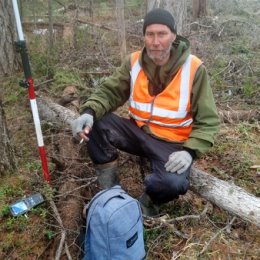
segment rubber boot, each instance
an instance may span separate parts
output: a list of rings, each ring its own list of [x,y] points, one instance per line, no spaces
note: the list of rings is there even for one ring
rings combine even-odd
[[[109,163],[96,165],[94,166],[98,180],[99,186],[100,184],[101,189],[108,189],[116,185],[119,185],[119,179],[117,175],[117,162],[116,160]],[[83,207],[83,217],[86,218],[87,213],[89,206],[90,203],[89,203]]]
[[[143,216],[153,217],[159,214],[159,205],[154,204],[149,196],[145,193],[143,193],[139,199],[139,201],[141,208]]]
[[[107,189],[119,184],[119,179],[117,173],[117,162],[116,160],[105,164],[103,164],[95,165],[95,169],[99,184],[102,189]]]

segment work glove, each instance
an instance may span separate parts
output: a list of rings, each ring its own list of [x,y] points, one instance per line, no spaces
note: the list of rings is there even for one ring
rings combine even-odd
[[[83,139],[88,140],[87,135],[92,127],[93,125],[94,119],[93,121],[93,116],[85,113],[86,114],[83,114],[76,119],[72,121],[71,125],[73,136],[76,138],[80,135]],[[82,132],[83,134],[83,135],[85,138],[82,137]]]
[[[177,174],[180,174],[186,171],[190,166],[192,162],[192,156],[186,151],[176,151],[178,152],[174,152],[170,155],[168,160],[166,164],[165,163],[165,167],[167,171],[172,173],[177,172]]]

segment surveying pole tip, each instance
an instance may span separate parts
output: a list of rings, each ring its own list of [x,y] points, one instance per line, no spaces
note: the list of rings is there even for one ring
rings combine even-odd
[[[22,29],[21,21],[19,12],[18,3],[17,5],[17,0],[12,0],[12,1],[14,12],[16,24],[17,29],[18,37],[20,41],[24,41],[24,37]]]

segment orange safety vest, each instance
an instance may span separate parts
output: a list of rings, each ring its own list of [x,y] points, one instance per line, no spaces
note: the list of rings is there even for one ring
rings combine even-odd
[[[139,60],[140,51],[131,54],[131,86],[129,102],[129,114],[136,122],[139,127],[146,125],[148,126],[152,134],[166,140],[173,141],[179,141],[181,142],[187,140],[191,132],[193,119],[191,113],[191,106],[190,101],[193,82],[198,67],[202,64],[201,60],[194,56],[190,55],[172,80],[161,93],[155,96],[150,96],[148,89],[148,79],[140,65]]]

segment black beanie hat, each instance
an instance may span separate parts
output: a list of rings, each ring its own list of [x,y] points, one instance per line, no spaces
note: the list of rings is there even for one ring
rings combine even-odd
[[[168,26],[172,32],[176,34],[177,32],[176,24],[174,19],[170,12],[169,12],[166,10],[160,8],[156,8],[147,13],[144,19],[143,28],[143,34],[145,34],[146,28],[148,25],[155,24],[162,24]]]

